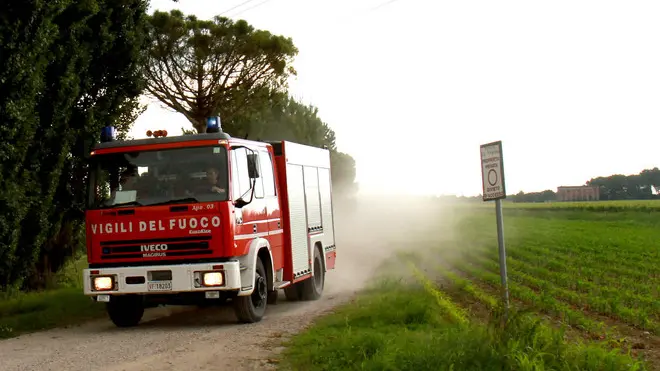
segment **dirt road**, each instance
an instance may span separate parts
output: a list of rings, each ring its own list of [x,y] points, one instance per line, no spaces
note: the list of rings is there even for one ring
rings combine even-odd
[[[429,217],[418,212],[424,208],[404,202],[396,206],[391,201],[384,204],[380,202],[356,206],[336,218],[338,255],[336,271],[328,271],[323,299],[312,302],[287,302],[282,292],[278,304],[268,308],[264,319],[258,324],[238,325],[230,307],[198,309],[177,307],[155,308],[147,312],[140,326],[128,329],[118,329],[106,318],[77,327],[52,330],[18,337],[0,342],[0,371],[29,370],[113,370],[266,370],[276,368],[272,362],[281,340],[301,330],[319,315],[348,300],[369,280],[381,261],[392,255],[391,246],[401,246],[407,237],[405,232],[416,233],[429,231]]]
[[[174,308],[153,308],[139,327],[128,329],[118,329],[106,319],[95,321],[79,327],[52,330],[23,336],[0,342],[0,369],[4,371],[23,370],[114,370],[260,370],[275,369],[271,361],[283,336],[288,336],[304,328],[313,318],[350,297],[350,292],[336,290],[329,284],[323,298],[317,302],[288,303],[282,294],[277,305],[271,306],[262,322],[249,325],[237,325],[230,307],[208,308],[199,310],[186,307]],[[330,283],[334,272],[330,272],[327,277]]]

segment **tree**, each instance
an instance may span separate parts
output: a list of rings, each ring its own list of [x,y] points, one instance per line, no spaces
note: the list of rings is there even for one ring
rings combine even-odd
[[[259,140],[270,140],[274,141],[287,140],[318,147],[324,147],[330,150],[332,171],[333,189],[336,193],[342,193],[351,194],[357,192],[355,160],[349,154],[337,151],[335,132],[318,116],[318,108],[312,105],[305,105],[298,102],[287,94],[276,94],[273,99],[263,102],[260,107],[256,107],[249,113],[236,116],[234,121],[236,135],[243,137],[247,136]]]
[[[180,10],[173,10],[168,13],[157,11],[149,18],[150,43],[146,67],[147,91],[168,107],[184,115],[198,132],[205,132],[206,117],[220,115],[227,132],[234,135],[232,121],[238,115],[247,111],[287,87],[287,78],[296,73],[291,64],[298,51],[290,38],[274,35],[267,31],[255,29],[243,20],[235,21],[217,16],[210,20],[200,20],[193,16],[184,16]]]
[[[298,102],[286,93],[271,93],[271,98],[253,106],[249,112],[245,112],[234,117],[233,124],[234,129],[232,134],[236,136],[267,140],[286,140],[295,141],[309,145],[320,147],[325,146],[329,149],[336,150],[335,133],[318,115],[318,108],[311,105],[304,105]]]
[[[596,186],[600,187],[601,199],[610,200],[637,199],[649,199],[657,197],[660,184],[660,170],[656,168],[643,170],[638,174],[628,175],[616,174],[605,177],[601,177],[593,178],[586,182],[587,185]]]
[[[355,181],[356,175],[356,164],[354,159],[349,154],[332,150],[331,155],[332,174],[333,184],[333,192],[342,195],[352,195],[356,193],[358,189],[358,185]]]
[[[113,123],[125,131],[141,109],[137,101],[143,89],[141,70],[145,36],[147,2],[143,0],[90,0],[83,2],[71,0],[32,2],[10,0],[0,16],[0,80],[5,82],[0,93],[0,162],[1,166],[0,217],[0,288],[16,283],[28,288],[43,285],[43,275],[58,269],[72,252],[80,247],[84,234],[82,214],[85,197],[87,171],[84,158],[91,144],[98,136],[102,125]]]
[[[247,137],[258,140],[288,140],[319,147],[325,147],[330,150],[333,169],[333,183],[341,190],[356,190],[355,177],[355,162],[349,154],[337,152],[335,132],[318,117],[318,108],[311,105],[304,105],[291,98],[286,90],[286,79],[296,72],[289,66],[297,51],[290,39],[273,35],[266,31],[255,30],[244,21],[233,22],[225,18],[217,17],[210,21],[201,21],[192,16],[185,17],[180,11],[174,10],[169,13],[157,12],[150,18],[150,30],[151,44],[146,68],[147,90],[168,107],[182,114],[190,121],[197,132],[205,132],[207,116],[221,116],[223,130],[235,137]],[[184,135],[193,133],[184,129]]]
[[[657,166],[652,169],[646,169],[639,173],[640,178],[640,182],[651,187],[655,192],[652,192],[656,195],[660,195],[660,170]]]

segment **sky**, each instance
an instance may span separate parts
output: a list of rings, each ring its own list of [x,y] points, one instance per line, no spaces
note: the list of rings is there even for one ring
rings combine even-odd
[[[563,185],[582,185],[591,177],[633,173],[660,165],[657,144],[660,131],[660,1],[557,1],[334,0],[210,0],[151,0],[151,11],[176,9],[206,19],[219,15],[248,21],[252,26],[292,38],[299,51],[294,63],[298,76],[289,80],[291,95],[319,108],[319,115],[336,132],[338,149],[355,157],[361,192],[374,194],[477,195],[482,192],[480,144],[502,140],[507,193],[539,191]],[[136,138],[146,137],[146,130],[166,129],[171,137],[192,126],[184,117],[153,101],[136,123],[131,134]]]

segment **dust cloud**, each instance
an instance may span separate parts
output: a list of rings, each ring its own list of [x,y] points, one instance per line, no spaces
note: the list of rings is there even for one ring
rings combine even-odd
[[[326,282],[327,293],[348,293],[364,288],[384,274],[403,275],[410,270],[403,260],[396,261],[398,253],[414,254],[425,259],[431,259],[443,241],[450,241],[454,236],[454,226],[457,220],[451,205],[436,198],[424,197],[380,196],[357,196],[351,200],[340,198],[334,200],[335,226],[337,253],[336,269],[329,272]]]

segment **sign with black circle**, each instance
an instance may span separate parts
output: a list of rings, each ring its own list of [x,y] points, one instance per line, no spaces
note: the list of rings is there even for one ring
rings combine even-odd
[[[498,177],[497,172],[493,169],[489,169],[488,174],[488,182],[490,186],[495,186],[497,183]]]
[[[496,200],[506,198],[506,192],[504,180],[504,176],[502,150],[502,145],[501,141],[480,145],[481,154],[482,176],[482,192],[484,201]]]

